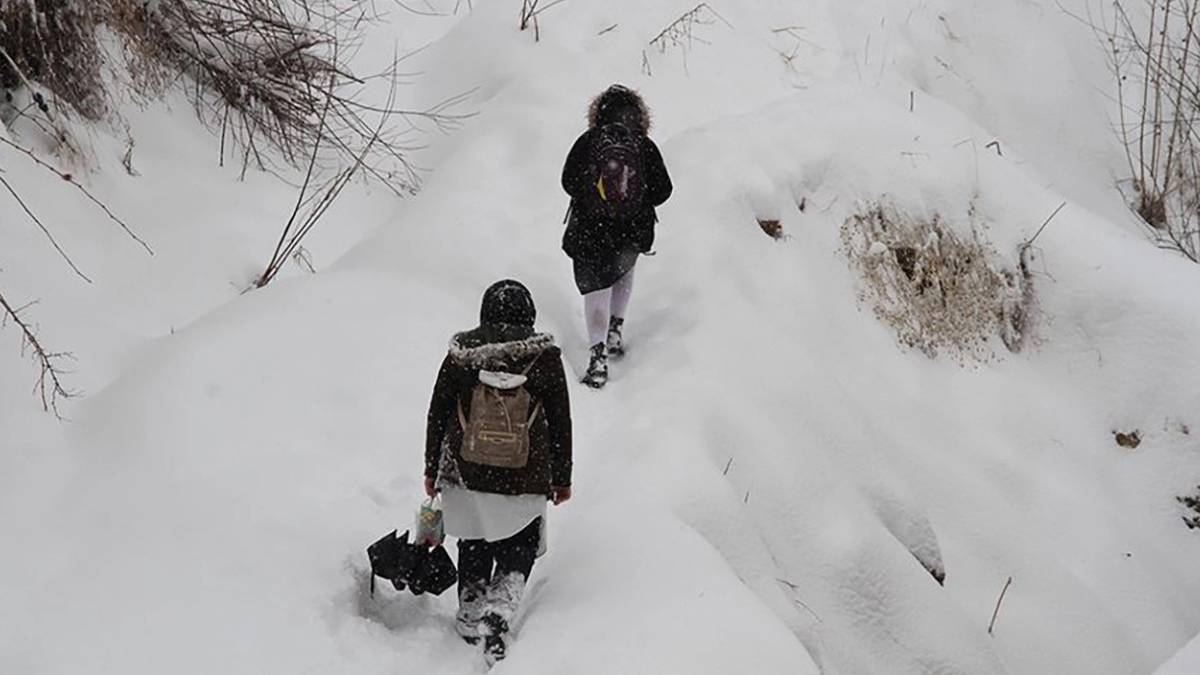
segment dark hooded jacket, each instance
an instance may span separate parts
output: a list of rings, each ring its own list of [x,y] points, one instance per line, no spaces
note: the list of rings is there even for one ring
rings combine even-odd
[[[562,174],[562,187],[572,197],[570,214],[563,240],[563,249],[573,260],[611,266],[614,259],[628,252],[643,253],[651,249],[654,238],[654,224],[658,221],[655,209],[671,196],[672,185],[659,149],[649,138],[650,116],[643,100],[636,92],[615,84],[593,100],[589,109],[589,128],[575,142],[567,157]],[[580,199],[588,191],[594,189],[595,178],[591,164],[599,128],[611,123],[620,123],[637,132],[640,140],[641,163],[645,172],[645,205],[631,222],[611,222],[603,214],[586,209],[587,200]]]
[[[495,285],[485,293],[479,328],[454,335],[438,374],[427,417],[425,476],[475,491],[509,495],[530,494],[549,494],[551,487],[565,487],[571,484],[572,462],[570,407],[566,380],[559,349],[551,335],[533,331],[534,309],[527,290],[516,281],[504,281]],[[463,415],[469,419],[472,389],[478,384],[480,370],[527,374],[525,387],[541,409],[530,431],[530,452],[527,466],[517,469],[487,466],[461,460],[463,430],[458,415],[458,405],[463,406]]]

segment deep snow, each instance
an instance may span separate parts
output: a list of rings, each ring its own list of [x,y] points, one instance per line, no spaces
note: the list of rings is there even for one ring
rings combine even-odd
[[[542,14],[540,43],[515,29],[518,2],[492,0],[456,17],[428,19],[394,9],[375,56],[432,42],[412,63],[423,75],[405,94],[415,106],[470,89],[476,116],[454,134],[430,137],[418,160],[431,169],[424,191],[401,203],[380,189],[355,189],[314,235],[315,277],[293,269],[272,287],[240,295],[270,248],[293,192],[273,179],[215,168],[212,141],[183,104],[129,113],[140,178],[123,175],[120,141],[98,130],[90,184],[153,245],[152,259],[37,172],[11,169],[5,175],[32,195],[96,284],[71,279],[29,223],[4,215],[0,289],[44,302],[34,309],[45,336],[80,356],[72,383],[87,390],[59,424],[36,408],[14,330],[0,331],[0,530],[9,544],[0,558],[0,673],[482,672],[481,659],[452,635],[453,598],[363,597],[364,546],[393,526],[405,528],[419,499],[424,406],[449,333],[472,324],[483,287],[504,275],[523,279],[535,293],[541,326],[557,335],[577,376],[586,364],[581,308],[558,244],[565,201],[557,183],[563,155],[582,126],[587,97],[616,80],[643,91],[678,191],[661,211],[657,257],[642,259],[627,331],[630,352],[603,393],[575,389],[576,499],[550,513],[550,553],[537,566],[512,652],[498,673],[1152,673],[1200,630],[1200,538],[1183,526],[1175,496],[1200,483],[1200,444],[1194,431],[1200,406],[1200,271],[1145,242],[1113,187],[1124,160],[1109,128],[1102,56],[1091,34],[1049,2],[710,2],[722,19],[695,29],[706,42],[643,56],[644,45],[693,2],[565,2]],[[1069,204],[1039,238],[1035,282],[1041,309],[1035,346],[968,367],[905,350],[857,299],[857,283],[839,250],[839,227],[857,208],[884,195],[900,208],[979,232],[1008,259],[1062,200]],[[755,215],[780,217],[789,238],[772,242],[755,225]],[[1145,440],[1134,452],[1117,446],[1110,432],[1138,428]],[[992,637],[986,631],[999,591],[1012,576]],[[1194,641],[1163,672],[1186,673]],[[913,555],[943,564],[941,587]]]

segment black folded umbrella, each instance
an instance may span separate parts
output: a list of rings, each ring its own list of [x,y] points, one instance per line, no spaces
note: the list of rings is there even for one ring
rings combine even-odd
[[[415,596],[428,592],[439,595],[455,583],[457,576],[456,568],[443,546],[428,549],[422,545],[408,543],[409,531],[398,538],[394,530],[368,547],[367,552],[372,571],[371,590],[373,595],[376,576],[388,579],[397,590],[405,590],[406,586]]]
[[[426,591],[438,596],[457,582],[457,569],[443,545],[439,545],[431,549],[423,550],[418,559],[414,573],[406,579],[410,589],[416,596]]]
[[[367,552],[371,567],[372,574],[371,581],[371,593],[374,594],[374,578],[378,576],[390,580],[397,590],[404,590],[405,585],[402,579],[408,571],[415,567],[417,553],[416,548],[408,543],[409,534],[407,530],[402,537],[397,538],[395,529],[368,547]]]

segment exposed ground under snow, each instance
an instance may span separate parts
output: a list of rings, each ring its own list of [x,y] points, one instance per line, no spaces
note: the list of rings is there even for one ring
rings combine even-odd
[[[213,140],[182,105],[129,113],[140,178],[123,175],[120,142],[97,131],[91,186],[155,246],[150,259],[56,183],[30,170],[8,170],[97,283],[88,286],[69,276],[33,227],[3,206],[0,290],[44,302],[34,308],[45,339],[80,356],[72,383],[87,390],[59,424],[36,407],[15,330],[0,331],[0,598],[0,673],[481,673],[481,658],[452,634],[453,597],[363,596],[364,547],[393,526],[405,527],[419,499],[424,408],[449,333],[472,325],[484,286],[511,275],[532,287],[542,327],[557,335],[577,376],[586,364],[581,309],[559,241],[565,198],[556,183],[564,154],[582,127],[587,98],[615,80],[639,87],[656,113],[654,130],[678,189],[661,213],[657,256],[642,259],[627,334],[630,352],[603,393],[572,389],[576,428],[575,500],[550,514],[550,553],[536,567],[515,643],[497,673],[1063,673],[1150,674],[1200,631],[1200,535],[1183,527],[1175,497],[1200,484],[1200,271],[1146,242],[1113,187],[1124,159],[1111,134],[1102,55],[1091,34],[1049,2],[710,2],[725,20],[699,27],[691,49],[641,53],[645,44],[692,2],[565,2],[542,14],[540,42],[516,30],[517,1],[479,1],[468,16],[429,19],[394,10],[375,55],[436,41],[412,62],[424,75],[405,94],[415,106],[470,89],[476,117],[450,136],[431,135],[418,159],[432,170],[423,192],[401,203],[379,188],[348,193],[310,242],[319,274],[294,271],[268,288],[240,295],[273,244],[293,192],[273,179],[215,168]],[[1008,260],[1062,200],[1068,204],[1039,238],[1035,282],[1040,307],[1035,346],[971,366],[906,350],[858,299],[858,282],[840,251],[839,227],[864,204],[885,195],[896,207],[981,233]],[[777,243],[758,230],[755,214],[780,217],[789,238]],[[1134,452],[1115,445],[1111,431],[1138,429],[1144,440]],[[1195,640],[1162,673],[1193,673]],[[986,630],[1001,587],[1013,577],[992,636]],[[910,551],[945,566],[940,586]]]

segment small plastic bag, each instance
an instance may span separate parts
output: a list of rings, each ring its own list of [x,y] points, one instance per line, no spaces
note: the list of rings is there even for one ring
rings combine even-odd
[[[444,542],[445,536],[442,510],[439,498],[430,498],[425,501],[416,513],[415,534],[413,541],[414,544],[432,547],[440,546]]]

